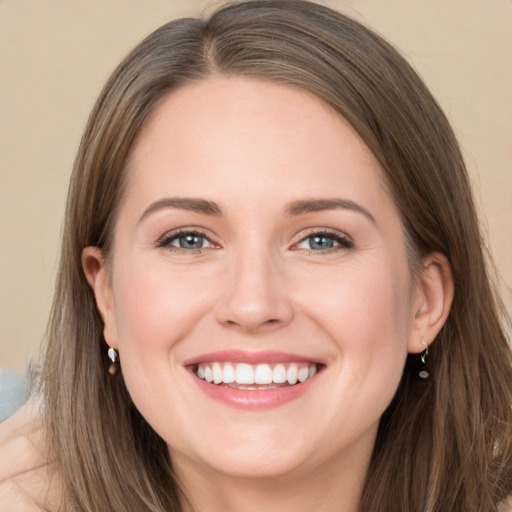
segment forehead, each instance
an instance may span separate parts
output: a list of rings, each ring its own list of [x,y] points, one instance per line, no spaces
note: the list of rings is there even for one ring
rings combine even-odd
[[[131,157],[127,192],[136,191],[139,198],[169,195],[203,196],[222,201],[223,196],[245,200],[271,196],[291,200],[307,195],[323,197],[328,194],[370,195],[373,202],[381,198],[383,191],[383,180],[381,168],[372,153],[346,121],[312,94],[294,87],[256,79],[216,77],[186,86],[171,93],[159,106],[144,127]]]

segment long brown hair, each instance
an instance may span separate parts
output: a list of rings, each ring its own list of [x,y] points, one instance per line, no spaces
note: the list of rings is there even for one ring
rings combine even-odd
[[[379,160],[401,217],[409,247],[411,264],[435,250],[449,258],[455,285],[455,295],[449,318],[430,350],[431,379],[422,381],[406,368],[395,398],[383,416],[361,498],[360,511],[459,512],[487,512],[512,493],[512,355],[503,329],[507,318],[490,283],[472,195],[464,162],[449,123],[422,81],[393,47],[356,21],[327,8],[300,0],[260,0],[234,3],[219,10],[206,20],[188,19],[173,21],[156,30],[132,51],[110,77],[92,112],[75,161],[68,198],[60,264],[43,368],[43,385],[49,448],[65,488],[63,510],[123,512],[140,511],[180,511],[180,493],[166,445],[135,409],[120,374],[110,377],[101,320],[81,266],[81,251],[88,245],[98,246],[108,255],[131,153],[142,127],[163,98],[177,88],[214,74],[257,77],[301,88],[316,95],[347,119]]]

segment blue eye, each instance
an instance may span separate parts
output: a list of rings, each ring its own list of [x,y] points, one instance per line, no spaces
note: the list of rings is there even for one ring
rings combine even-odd
[[[183,234],[178,236],[176,240],[180,248],[189,249],[198,249],[202,248],[205,241],[203,235],[193,234]]]
[[[323,235],[312,235],[307,239],[311,249],[316,250],[321,250],[330,249],[334,247],[335,243],[334,239],[331,237]]]
[[[213,245],[203,234],[195,232],[180,232],[166,237],[159,243],[159,247],[165,247],[188,250],[199,250],[205,248],[213,247]]]
[[[337,234],[325,232],[317,232],[309,235],[299,242],[296,246],[296,248],[319,252],[340,249],[348,249],[353,247],[353,243],[348,239]]]

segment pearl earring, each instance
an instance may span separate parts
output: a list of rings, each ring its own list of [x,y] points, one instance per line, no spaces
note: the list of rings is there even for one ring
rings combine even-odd
[[[109,348],[107,354],[109,358],[111,361],[111,363],[108,369],[109,374],[113,375],[117,373],[119,365],[118,364],[119,358],[118,353],[114,348],[110,347]]]
[[[423,352],[420,356],[420,361],[421,359],[422,366],[418,373],[418,376],[423,379],[428,379],[430,376],[430,372],[426,363],[426,359],[428,355],[428,346],[425,342],[421,342],[425,345],[425,349]]]

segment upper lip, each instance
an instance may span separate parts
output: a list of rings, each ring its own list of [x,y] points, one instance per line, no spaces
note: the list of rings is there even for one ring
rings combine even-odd
[[[212,362],[239,362],[254,365],[266,363],[273,364],[280,363],[303,362],[323,364],[320,360],[307,356],[286,352],[268,350],[262,351],[249,351],[232,349],[212,352],[200,355],[189,359],[183,362],[184,367]]]

